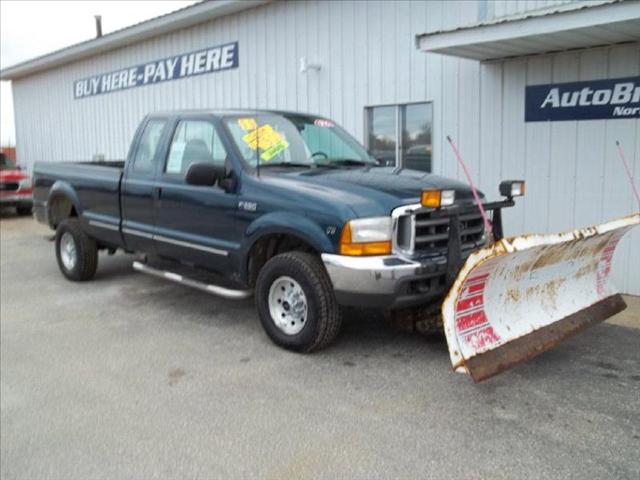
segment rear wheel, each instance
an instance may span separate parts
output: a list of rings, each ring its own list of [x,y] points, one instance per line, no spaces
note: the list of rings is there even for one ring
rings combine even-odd
[[[56,231],[55,246],[58,265],[64,276],[73,281],[85,281],[90,279],[95,275],[97,267],[98,255],[97,247],[95,241],[86,234],[82,229],[79,222],[76,218],[69,218],[62,221],[58,226]]]
[[[262,325],[269,337],[278,345],[287,349],[302,352],[310,352],[327,346],[338,334],[341,326],[341,312],[334,295],[332,285],[324,267],[318,257],[310,253],[298,252],[287,252],[274,257],[267,262],[259,273],[256,286],[256,303]]]

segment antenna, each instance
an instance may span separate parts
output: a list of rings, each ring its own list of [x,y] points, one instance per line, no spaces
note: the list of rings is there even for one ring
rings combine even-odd
[[[256,128],[256,171],[257,177],[260,177],[260,155],[259,151],[260,149],[259,134],[259,130],[258,123],[257,121],[255,122]]]

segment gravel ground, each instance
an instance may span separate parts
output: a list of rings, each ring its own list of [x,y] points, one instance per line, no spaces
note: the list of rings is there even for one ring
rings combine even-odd
[[[120,254],[110,257],[101,254],[98,275],[92,283],[72,284],[58,273],[49,231],[30,220],[5,213],[0,221],[1,389],[0,475],[2,479],[173,478],[463,478],[570,478],[583,479],[640,478],[640,300],[628,297],[629,310],[528,363],[478,386],[451,370],[444,341],[396,332],[372,314],[351,314],[337,342],[325,351],[305,356],[287,352],[273,346],[262,331],[251,301],[227,301],[133,272],[130,257]]]

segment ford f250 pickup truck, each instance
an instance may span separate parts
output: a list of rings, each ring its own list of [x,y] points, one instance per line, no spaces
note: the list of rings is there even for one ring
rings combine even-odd
[[[246,298],[254,294],[259,317],[268,336],[279,346],[305,353],[327,346],[340,330],[343,306],[368,307],[388,311],[397,319],[434,326],[444,330],[453,368],[480,381],[539,354],[581,330],[626,308],[623,300],[609,281],[613,254],[623,235],[640,223],[640,213],[573,232],[503,238],[501,212],[525,191],[524,181],[503,181],[498,188],[503,200],[490,203],[476,190],[457,146],[448,138],[470,186],[429,173],[380,165],[357,141],[329,119],[298,113],[243,110],[177,112],[148,115],[137,130],[125,162],[71,163],[36,163],[34,173],[34,214],[56,231],[55,252],[62,275],[73,281],[90,280],[96,272],[99,250],[137,252],[144,258],[132,264],[136,270],[228,298]]]
[[[34,209],[36,218],[56,230],[55,249],[60,270],[69,280],[84,281],[94,277],[100,249],[144,253],[147,261],[134,263],[135,269],[230,298],[245,298],[254,293],[261,324],[275,344],[298,351],[311,351],[327,345],[338,333],[341,323],[341,305],[394,310],[432,311],[440,306],[465,257],[487,243],[483,222],[469,187],[459,182],[424,172],[380,166],[357,141],[329,119],[297,113],[243,110],[183,112],[150,115],[139,125],[125,162],[36,163]],[[507,199],[484,206],[494,212],[494,234],[501,236],[499,209],[513,205],[510,184],[501,186]]]

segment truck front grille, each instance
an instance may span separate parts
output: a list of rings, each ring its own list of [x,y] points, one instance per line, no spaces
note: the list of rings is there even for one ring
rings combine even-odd
[[[434,218],[431,211],[418,211],[398,217],[395,235],[395,243],[398,248],[406,252],[419,254],[424,253],[442,254],[447,252],[449,233],[449,218]],[[461,246],[463,251],[473,249],[483,245],[484,227],[480,212],[460,216]]]
[[[15,182],[0,182],[0,191],[17,191],[19,188],[19,183]]]
[[[446,250],[448,244],[449,230],[449,218],[430,218],[429,212],[428,213],[416,214],[415,225],[415,251],[438,250],[442,249]],[[477,242],[481,240],[484,232],[484,228],[482,218],[479,214],[469,214],[460,216],[461,238],[462,249],[473,248]]]

